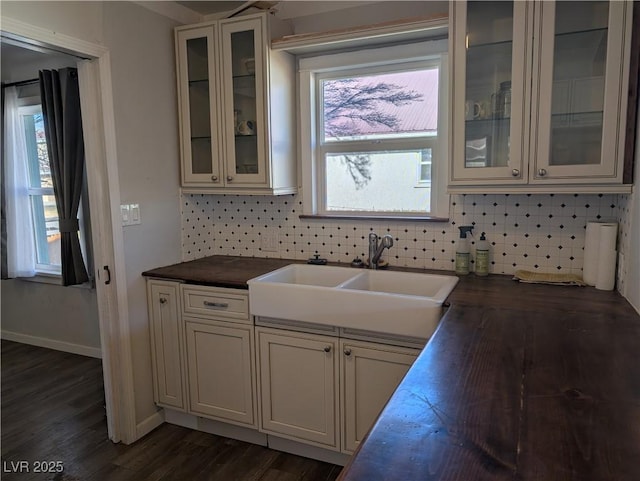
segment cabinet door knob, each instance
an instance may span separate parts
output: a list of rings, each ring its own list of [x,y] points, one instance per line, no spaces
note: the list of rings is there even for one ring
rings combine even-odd
[[[324,352],[329,353],[331,350],[331,346],[325,346],[324,348]]]
[[[214,175],[211,178],[212,181],[216,182],[218,181],[218,177]]]
[[[542,168],[541,167],[538,171],[538,175],[542,177],[542,176],[546,176],[547,174],[547,173],[546,169]]]
[[[520,175],[520,170],[518,169],[512,169],[512,176],[517,177]]]
[[[231,176],[227,176],[226,180],[229,182],[231,182],[233,179],[233,177]]]
[[[167,301],[167,299],[162,297],[159,300],[160,304],[165,304]]]
[[[347,348],[345,348],[343,352],[345,356],[350,356],[352,352],[351,349]]]

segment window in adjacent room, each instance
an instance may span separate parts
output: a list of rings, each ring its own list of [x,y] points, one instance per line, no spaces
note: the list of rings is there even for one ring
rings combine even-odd
[[[46,282],[53,282],[62,275],[61,248],[61,235],[59,231],[59,220],[48,153],[42,108],[39,97],[12,97],[11,106],[5,105],[6,112],[12,123],[11,134],[2,139],[11,155],[7,160],[11,165],[5,178],[8,196],[12,196],[11,205],[11,229],[15,236],[10,244],[17,247],[8,250],[7,254],[11,261],[11,276],[37,279]],[[80,244],[85,263],[92,270],[90,245],[89,210],[85,176],[83,183],[83,191],[78,214],[80,228],[79,233]]]
[[[24,122],[28,168],[29,184],[28,191],[31,219],[33,228],[36,251],[36,271],[41,272],[61,274],[60,235],[58,228],[58,216],[48,156],[42,111],[40,104],[20,108],[19,112]]]

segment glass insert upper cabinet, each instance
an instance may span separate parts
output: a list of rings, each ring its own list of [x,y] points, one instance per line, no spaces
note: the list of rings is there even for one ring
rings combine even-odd
[[[568,191],[578,185],[622,184],[631,32],[632,2],[588,1],[479,1],[453,2],[451,16],[453,69],[452,158],[449,186],[477,186],[476,191],[482,186],[506,187],[526,184],[532,189],[550,184],[565,185]]]
[[[217,25],[176,32],[176,42],[178,69],[179,97],[181,108],[179,112],[182,144],[182,178],[184,183],[221,183],[221,175],[219,165],[221,145],[218,129],[218,93],[215,50],[217,43]]]
[[[619,182],[623,171],[617,161],[624,153],[624,123],[626,116],[628,73],[623,67],[627,63],[631,32],[626,26],[631,19],[632,2],[614,1],[557,1],[539,3],[540,42],[536,47],[534,62],[539,73],[534,82],[534,94],[538,100],[532,107],[532,114],[539,119],[536,129],[537,141],[532,147],[532,168],[530,176],[533,183],[544,182],[583,182],[585,178],[606,182]]]
[[[227,140],[225,152],[227,183],[265,183],[266,177],[264,151],[259,145],[263,145],[265,140],[264,109],[264,97],[257,94],[263,90],[264,82],[264,60],[260,46],[262,42],[262,26],[261,19],[255,18],[248,21],[238,21],[221,24],[222,40],[222,61],[224,104],[224,116],[228,119],[232,118],[234,122],[226,122],[224,127]]]
[[[270,20],[266,14],[256,14],[176,28],[176,44],[181,134],[181,168],[183,192],[257,194],[277,195],[295,193],[298,188],[295,167],[296,134],[295,119],[295,63],[293,55],[283,51],[271,51],[270,46]]]
[[[452,54],[454,71],[453,96],[454,101],[452,118],[454,135],[452,175],[452,181],[478,180],[484,183],[526,182],[525,153],[526,146],[524,133],[528,123],[528,116],[526,70],[527,60],[531,58],[523,32],[531,28],[532,5],[522,2],[500,1],[470,1],[465,3],[453,2],[452,7],[455,19]]]

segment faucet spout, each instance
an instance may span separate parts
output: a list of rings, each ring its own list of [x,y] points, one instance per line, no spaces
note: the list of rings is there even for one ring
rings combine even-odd
[[[369,233],[369,267],[372,269],[377,269],[380,259],[385,248],[388,249],[393,246],[393,238],[391,235],[387,234],[382,237],[378,243],[378,236],[374,233]]]

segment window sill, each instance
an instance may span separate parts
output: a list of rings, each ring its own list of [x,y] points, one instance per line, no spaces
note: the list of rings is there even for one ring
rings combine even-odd
[[[449,218],[430,216],[417,216],[408,215],[404,216],[378,215],[362,215],[358,216],[354,215],[315,214],[303,214],[298,216],[302,220],[349,220],[366,221],[370,220],[375,221],[400,221],[423,222],[437,222],[441,223],[445,222],[449,222]]]
[[[61,275],[41,272],[38,272],[35,276],[31,277],[22,277],[16,278],[22,281],[38,283],[62,286],[62,282]],[[94,284],[92,280],[79,285],[69,286],[70,287],[83,289],[87,289],[91,290],[94,289]]]

